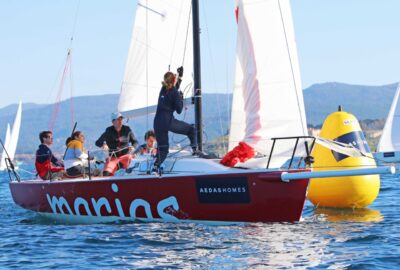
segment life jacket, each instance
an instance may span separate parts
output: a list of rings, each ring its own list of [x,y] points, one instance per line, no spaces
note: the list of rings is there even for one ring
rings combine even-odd
[[[62,167],[58,167],[53,165],[50,160],[46,160],[45,162],[41,163],[40,164],[37,160],[35,163],[36,171],[37,171],[39,176],[43,179],[48,179],[50,175],[50,173],[55,172],[60,172],[64,170],[64,168]]]
[[[147,146],[148,145],[145,144],[141,145],[141,149],[140,154],[144,155],[145,154],[150,154],[154,156],[156,156],[157,152],[157,148],[150,148],[152,149],[147,148]]]
[[[143,155],[146,154],[150,154],[154,156],[156,155],[157,151],[157,149],[155,148],[151,149],[151,151],[148,151],[150,150],[146,148],[142,148],[141,154]]]

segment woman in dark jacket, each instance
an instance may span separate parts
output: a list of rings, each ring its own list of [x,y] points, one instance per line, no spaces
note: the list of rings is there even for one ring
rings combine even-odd
[[[154,166],[157,170],[159,167],[167,157],[169,150],[169,143],[168,132],[170,131],[178,134],[187,135],[190,141],[193,151],[196,152],[197,145],[196,136],[196,130],[194,126],[182,121],[175,119],[173,115],[175,111],[179,114],[183,111],[183,93],[179,89],[182,80],[183,72],[183,66],[177,69],[179,77],[176,81],[176,75],[171,72],[165,73],[164,78],[159,96],[156,114],[154,120],[154,128],[158,146],[157,157]]]

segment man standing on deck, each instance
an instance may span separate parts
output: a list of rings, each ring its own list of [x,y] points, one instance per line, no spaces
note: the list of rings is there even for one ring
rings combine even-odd
[[[105,131],[95,143],[99,147],[106,151],[109,151],[109,156],[106,161],[103,172],[103,176],[110,176],[114,175],[117,170],[121,168],[127,169],[132,158],[132,155],[129,153],[137,146],[138,142],[135,137],[130,127],[122,124],[123,118],[120,112],[116,112],[111,114],[112,126],[108,127]],[[130,142],[131,146],[128,146]]]
[[[36,152],[36,156],[35,165],[38,175],[44,180],[49,180],[62,179],[64,171],[64,166],[63,161],[56,158],[52,153],[50,147],[53,143],[53,135],[51,131],[43,131],[39,134],[39,138],[41,142],[37,151]]]

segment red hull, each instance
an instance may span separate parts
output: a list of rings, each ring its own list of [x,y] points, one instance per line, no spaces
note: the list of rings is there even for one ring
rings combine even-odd
[[[112,217],[124,220],[168,221],[177,222],[189,221],[234,222],[294,222],[300,219],[305,200],[308,183],[308,179],[293,181],[287,183],[281,181],[280,176],[282,172],[252,172],[232,174],[199,175],[179,176],[164,175],[163,177],[146,176],[113,178],[93,180],[70,180],[51,182],[38,180],[15,182],[10,183],[11,192],[15,203],[27,209],[44,214],[61,214],[65,217],[77,218],[84,223],[86,219],[96,222],[105,217]]]

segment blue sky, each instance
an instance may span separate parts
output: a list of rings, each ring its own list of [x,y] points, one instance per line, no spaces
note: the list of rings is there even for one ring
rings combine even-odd
[[[400,80],[400,72],[398,67],[400,62],[400,17],[398,13],[400,9],[400,0],[343,0],[327,1],[305,0],[291,0],[303,85],[304,89],[315,83],[329,82],[334,81],[355,84],[378,85],[393,83]],[[54,103],[56,96],[60,71],[64,63],[79,0],[1,0],[0,5],[0,32],[1,36],[0,51],[0,107],[19,102]],[[136,0],[81,0],[75,28],[73,48],[73,88],[75,96],[119,93],[124,70],[136,5]],[[234,0],[201,0],[203,92],[230,92],[233,78],[235,47],[235,24],[233,14]],[[63,97],[68,97],[70,93],[65,93]]]

